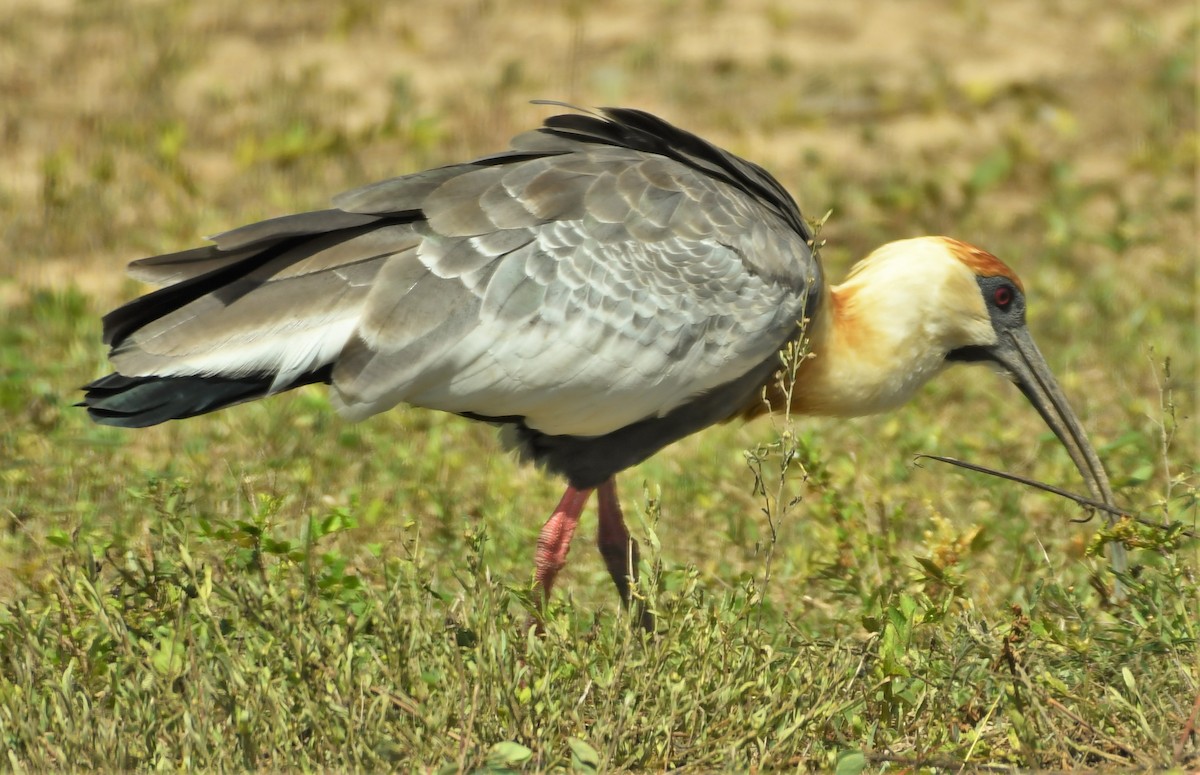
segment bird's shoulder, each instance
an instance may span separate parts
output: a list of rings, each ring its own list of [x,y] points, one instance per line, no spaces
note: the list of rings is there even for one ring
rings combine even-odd
[[[339,209],[354,214],[418,213],[436,239],[479,243],[485,253],[498,246],[517,246],[541,234],[552,240],[556,232],[582,235],[581,243],[593,246],[644,244],[654,251],[685,243],[719,245],[744,270],[799,290],[810,285],[817,268],[811,250],[812,232],[784,188],[761,168],[643,113],[617,112],[642,117],[645,127],[592,116],[564,116],[548,120],[545,127],[517,136],[508,152],[386,181],[340,195],[334,202]]]

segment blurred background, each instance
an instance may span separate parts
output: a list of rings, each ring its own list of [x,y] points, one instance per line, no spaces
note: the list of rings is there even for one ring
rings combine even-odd
[[[4,92],[2,189],[5,297],[14,299],[24,287],[74,281],[90,293],[115,294],[122,261],[195,243],[200,236],[265,216],[325,204],[332,193],[360,183],[495,150],[554,110],[529,103],[538,97],[586,105],[629,105],[655,112],[765,165],[786,183],[812,218],[834,210],[827,232],[834,269],[882,240],[928,232],[948,232],[995,249],[1014,238],[1022,250],[1003,255],[1039,288],[1045,270],[1044,304],[1070,300],[1080,287],[1113,283],[1117,309],[1138,299],[1121,295],[1132,275],[1178,282],[1193,277],[1195,117],[1194,7],[1142,0],[1097,6],[1082,0],[993,4],[968,0],[895,4],[854,1],[838,4],[747,0],[558,2],[489,0],[372,3],[365,0],[287,3],[13,0],[1,12],[0,84]]]

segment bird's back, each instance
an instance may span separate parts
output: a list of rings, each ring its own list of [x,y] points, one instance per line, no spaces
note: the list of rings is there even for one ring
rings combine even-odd
[[[727,417],[752,399],[777,366],[776,353],[795,332],[809,299],[818,299],[822,276],[806,242],[812,236],[788,194],[763,170],[642,112],[611,109],[603,114],[554,116],[543,128],[517,137],[510,152],[382,182],[336,197],[335,209],[280,218],[229,231],[208,247],[134,262],[134,275],[167,286],[107,315],[104,331],[118,375],[96,382],[86,402],[98,420],[138,426],[198,413],[314,381],[331,382],[336,406],[349,417],[365,416],[405,402],[509,425],[508,438],[527,456],[583,485],[597,482],[689,433]]]

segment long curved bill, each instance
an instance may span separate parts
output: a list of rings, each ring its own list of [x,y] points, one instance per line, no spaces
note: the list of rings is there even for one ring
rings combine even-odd
[[[1083,478],[1092,498],[1111,506],[1115,505],[1108,478],[1103,466],[1074,412],[1027,329],[1023,327],[1001,333],[1001,341],[992,347],[989,354],[996,363],[1005,369],[1009,377],[1018,387],[1064,446]],[[1120,572],[1125,570],[1124,546],[1113,544],[1111,557],[1114,569]]]

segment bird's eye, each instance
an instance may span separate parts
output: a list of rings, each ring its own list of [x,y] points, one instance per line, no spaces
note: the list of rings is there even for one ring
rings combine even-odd
[[[1013,299],[1013,291],[1011,287],[1006,285],[1001,285],[995,289],[993,296],[995,304],[1001,309],[1006,309],[1011,303]]]

